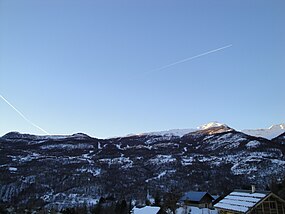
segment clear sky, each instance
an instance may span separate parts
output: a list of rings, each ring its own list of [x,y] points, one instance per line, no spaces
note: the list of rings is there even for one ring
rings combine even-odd
[[[179,128],[192,128],[211,121],[219,121],[237,129],[252,128],[264,128],[271,125],[285,122],[285,0],[183,0],[179,1],[169,0],[112,0],[73,0],[0,0],[0,93],[27,118],[51,134],[68,134],[83,132],[96,137],[122,136],[128,134]],[[29,123],[1,99],[0,104],[0,135],[13,131],[38,134],[45,134]],[[233,46],[194,59],[159,70],[154,69],[228,45]]]

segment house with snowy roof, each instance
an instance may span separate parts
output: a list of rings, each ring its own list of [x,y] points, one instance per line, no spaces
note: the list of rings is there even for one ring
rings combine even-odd
[[[145,206],[146,207],[138,208],[134,208],[132,212],[134,213],[132,214],[157,214],[159,212],[160,208],[161,207],[157,207]]]
[[[271,192],[260,191],[256,191],[254,186],[251,191],[240,190],[236,190],[232,192],[225,197],[213,206],[218,209],[220,214],[242,214],[240,213],[247,214],[285,214],[285,201],[276,195]]]
[[[207,192],[201,192],[191,191],[186,193],[180,198],[179,202],[184,204],[185,205],[189,206],[193,206],[201,208],[212,208],[212,205],[215,199],[216,198],[209,193]]]

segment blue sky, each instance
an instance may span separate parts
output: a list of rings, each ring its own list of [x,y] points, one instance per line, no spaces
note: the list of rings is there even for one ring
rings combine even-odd
[[[51,0],[47,1],[41,0],[0,0],[0,94],[16,107],[30,120],[52,134],[68,134],[83,132],[96,137],[106,137],[176,128],[192,128],[211,121],[223,122],[236,129],[268,127],[272,124],[285,123],[285,92],[284,88],[285,70],[285,30],[284,26],[285,14],[285,2],[264,0],[238,1],[224,0],[216,1],[190,0],[184,1],[154,0],[135,1]],[[6,103],[0,99],[0,135],[13,131],[38,134],[45,134],[27,122]],[[216,52],[161,70],[150,72],[155,69],[230,44],[229,48]]]

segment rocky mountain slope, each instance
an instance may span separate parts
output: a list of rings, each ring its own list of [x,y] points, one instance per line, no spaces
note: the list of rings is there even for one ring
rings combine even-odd
[[[119,138],[103,139],[96,139],[83,134],[76,134],[68,136],[37,136],[13,132],[7,134],[0,138],[0,203],[9,204],[52,207],[59,208],[81,204],[93,204],[102,196],[112,195],[116,198],[130,198],[144,200],[148,191],[152,196],[174,189],[182,193],[191,190],[206,190],[212,193],[221,193],[233,188],[241,188],[246,185],[255,184],[259,188],[264,188],[273,179],[283,178],[285,174],[285,133],[269,141],[265,138],[250,136],[222,124],[212,124],[183,135],[152,133],[128,136]]]

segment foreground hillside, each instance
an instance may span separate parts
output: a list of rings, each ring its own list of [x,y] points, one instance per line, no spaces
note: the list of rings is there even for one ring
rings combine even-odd
[[[128,198],[145,200],[148,191],[153,196],[175,189],[179,192],[201,189],[220,194],[232,188],[240,188],[254,183],[260,188],[265,188],[270,181],[274,179],[283,178],[285,174],[285,133],[271,140],[250,136],[232,129],[225,125],[211,126],[182,135],[161,134],[157,133],[137,135],[119,138],[105,139],[92,138],[84,134],[76,134],[68,136],[37,136],[17,133],[15,132],[9,133],[0,138],[0,203],[16,205],[25,204],[35,204],[40,206],[61,208],[81,204],[94,204],[102,196],[112,195],[116,198]]]

